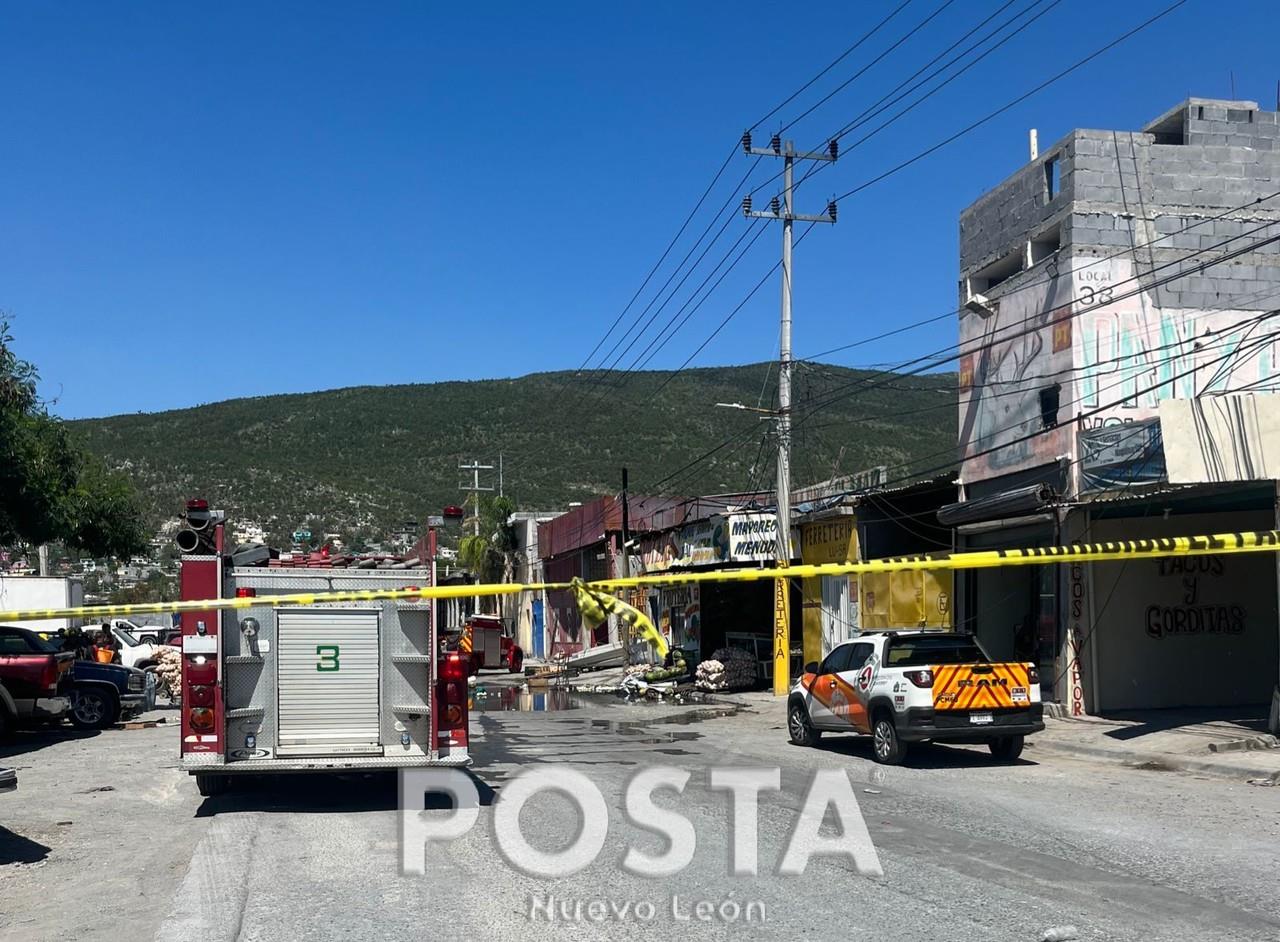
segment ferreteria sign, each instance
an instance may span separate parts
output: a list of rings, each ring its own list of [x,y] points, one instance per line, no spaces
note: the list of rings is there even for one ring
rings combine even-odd
[[[729,555],[730,560],[736,562],[768,561],[776,558],[777,548],[777,516],[772,513],[731,513],[725,518],[728,531]],[[793,527],[790,542],[792,558],[798,556],[799,541]]]

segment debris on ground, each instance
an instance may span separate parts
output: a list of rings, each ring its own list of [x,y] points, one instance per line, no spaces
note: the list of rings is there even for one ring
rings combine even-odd
[[[1211,752],[1264,750],[1280,748],[1280,741],[1274,736],[1267,734],[1220,742],[1212,742],[1208,744],[1208,748]]]
[[[1077,927],[1067,925],[1054,927],[1045,930],[1040,937],[1040,942],[1066,942],[1077,939],[1079,935]]]
[[[1147,760],[1130,763],[1126,763],[1131,768],[1138,770],[1151,771],[1174,772],[1179,771],[1178,767],[1162,760],[1156,759]]]

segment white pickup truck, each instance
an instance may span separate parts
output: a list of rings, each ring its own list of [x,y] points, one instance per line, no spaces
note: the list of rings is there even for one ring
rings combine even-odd
[[[874,760],[886,764],[900,764],[911,742],[987,743],[994,757],[1011,762],[1021,755],[1025,736],[1044,729],[1039,677],[1035,665],[1020,662],[994,663],[971,635],[923,630],[895,630],[864,633],[838,646],[820,663],[810,663],[788,696],[788,730],[793,744],[811,746],[826,732],[853,732],[872,736]]]
[[[156,652],[160,645],[138,638],[140,627],[126,619],[113,619],[108,622],[90,623],[86,624],[83,629],[91,637],[101,630],[108,629],[119,647],[120,661],[126,667],[145,669],[154,665]]]

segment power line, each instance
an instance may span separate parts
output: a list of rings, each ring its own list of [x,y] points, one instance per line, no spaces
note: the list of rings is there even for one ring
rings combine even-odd
[[[1047,0],[1035,0],[949,60],[939,65],[918,81],[914,80],[1011,5],[1011,0],[986,18],[924,66],[862,112],[833,135],[832,139],[838,142],[854,131],[969,55]],[[1054,0],[1051,4],[989,48],[978,55],[916,100],[853,144],[843,148],[843,154],[852,151],[941,91],[1027,29],[1062,2]],[[810,169],[801,182],[826,168],[819,166]],[[770,178],[753,193],[765,187],[775,178]]]
[[[702,462],[740,439],[746,438],[748,433],[757,428],[757,425],[749,425],[679,468],[664,478],[651,485],[650,489],[657,490],[690,468]]]
[[[1128,396],[1102,404],[1086,412],[1074,416],[1070,421],[1077,422],[1152,392],[1162,386],[1177,382],[1199,371],[1245,354],[1250,355],[1261,350],[1266,344],[1280,335],[1280,331],[1274,331],[1243,349],[1236,347],[1230,348],[1222,356],[1194,366],[1180,374],[1173,376],[1145,389],[1137,390]],[[947,462],[881,483],[879,487],[884,488],[944,471],[955,466],[955,449],[949,449],[914,458],[890,467],[905,468],[915,462],[953,455]],[[961,454],[960,461],[968,461],[1020,443],[1062,427],[1060,423],[1050,428],[1042,428],[1016,439],[968,454]],[[1026,419],[986,433],[981,440],[988,440],[1008,432],[1014,431],[1026,424]],[[1273,309],[1234,326],[1267,320],[1280,313],[1280,309]],[[1132,382],[1136,383],[1136,378],[1124,377],[1102,389],[1098,390],[1097,394]],[[1064,405],[1082,403],[1090,394],[1084,393]],[[862,493],[863,489],[846,492],[840,496]]]
[[[1119,399],[1108,402],[1074,416],[1071,421],[1076,422],[1093,417],[1133,399],[1146,395],[1164,386],[1171,385],[1201,370],[1240,355],[1241,349],[1235,348],[1209,362],[1195,365],[1186,370]],[[1005,442],[961,456],[961,461],[969,461],[1030,440],[1062,426],[1049,429],[1042,428]],[[954,466],[956,462],[952,460],[946,464],[940,465],[883,482],[878,486],[884,488],[942,471]],[[1280,331],[1273,331],[1251,344],[1247,352],[1258,350],[1280,336]],[[1019,427],[1015,425],[989,433],[984,438],[988,439],[1004,431],[1009,431]],[[1280,309],[1273,309],[1260,315],[1261,318],[1270,318],[1280,314]],[[1119,381],[1108,388],[1130,382],[1127,378]],[[892,467],[905,467],[913,462],[907,461]],[[939,452],[923,458],[939,457],[946,452]],[[1084,397],[1077,397],[1068,404],[1080,402]]]
[[[940,6],[881,53],[826,95],[781,128],[779,133],[784,132],[809,115],[851,84],[926,26],[955,2],[955,0],[943,0]]]
[[[638,288],[604,334],[578,368],[578,373],[584,369],[625,317],[668,256],[729,165],[736,153],[735,147],[729,153],[696,203],[647,274]]]
[[[1188,0],[1176,0],[1171,5],[1038,85],[937,143],[880,174],[836,197],[837,202],[856,194],[914,164],[1009,110],[1114,48],[1184,5]]]
[[[819,430],[866,421],[883,421],[889,418],[896,420],[946,409],[956,409],[959,404],[954,397],[958,390],[942,387],[906,387],[886,385],[887,390],[909,392],[942,392],[948,394],[948,401],[908,411],[895,410],[890,416],[880,412],[839,419],[812,427]],[[1136,354],[1127,354],[1122,356],[1066,367],[1054,374],[1043,374],[1025,377],[1020,382],[1028,384],[1040,379],[1049,380],[1058,379],[1077,372],[1095,370],[1101,367],[1133,360]],[[1213,345],[1197,346],[1206,338],[1236,330],[1243,321],[1190,338],[1178,340],[1142,350],[1144,356],[1175,347],[1196,345],[1198,353]],[[1025,386],[1002,392],[983,393],[982,400],[987,401],[1009,397],[1025,396],[1035,391]],[[1144,372],[1155,368],[1158,364],[1144,364]],[[1210,316],[1220,312],[1206,312],[1201,316]],[[1273,297],[1276,292],[1269,292]]]
[[[629,345],[615,358],[618,347],[630,337],[634,329],[653,308],[654,303],[663,295],[689,259],[698,249],[710,229],[734,200],[738,191],[756,167],[752,164],[726,200],[711,218],[702,232],[661,287],[637,317],[636,321],[618,340],[601,361],[597,369],[607,361],[611,361],[604,375],[613,372],[617,364],[630,350],[674,296],[720,238],[732,220],[732,214],[727,218],[710,242],[703,249],[697,260],[667,297],[652,315]]]
[[[896,43],[887,50],[874,60],[871,64],[872,65],[881,60],[887,52],[891,51],[896,48],[907,38],[912,35],[933,19],[935,17],[953,1],[951,0],[947,0],[942,6],[932,14],[926,18]],[[662,340],[660,344],[659,343],[659,340],[670,326],[679,316],[678,312],[668,323],[667,327],[660,331],[658,335],[654,340],[650,342],[650,347],[651,351],[650,355],[649,355],[644,358],[644,362],[646,363],[652,360],[654,355],[663,347],[666,345],[667,340]],[[705,239],[706,232],[710,230],[710,226],[714,223],[714,216],[712,220],[708,225],[707,229],[701,235],[698,240],[696,240],[694,245],[686,256],[685,260],[677,267],[676,271],[678,274],[679,268],[683,267],[684,261],[687,261],[688,257],[696,250],[697,246],[704,237]],[[627,349],[629,350],[632,345],[640,338],[651,324],[654,318],[652,316],[649,321],[641,331],[639,335],[633,340],[631,345],[629,345]],[[666,306],[666,305],[674,295],[678,291],[680,286],[678,284],[677,287],[667,299],[659,309],[660,312],[662,308]],[[690,314],[685,316],[685,317],[675,329],[672,333],[678,331],[688,320],[691,315]],[[713,246],[723,233],[723,226],[722,229],[716,233],[715,238],[714,236],[711,243]],[[865,68],[871,67],[869,65],[855,74],[854,78],[861,74],[865,71]],[[788,124],[784,126],[783,130],[793,125],[796,121],[793,121]],[[739,185],[738,189],[741,189],[741,187],[746,181],[746,175]],[[819,105],[829,99],[830,95],[828,95],[827,98],[822,99],[819,103]],[[728,203],[726,202],[725,206],[722,206],[719,212],[723,212],[726,207],[727,207]],[[610,373],[616,365],[616,360],[610,367]],[[664,284],[664,288],[659,291],[658,295],[660,296],[667,286]],[[757,192],[761,187],[757,187],[756,189],[751,191],[753,193]],[[849,82],[845,82],[840,88],[846,87]],[[612,355],[613,351],[611,351],[609,355],[607,355],[605,359],[607,359]],[[1035,0],[1037,4],[1045,1],[1043,0]],[[754,127],[748,131],[746,135],[750,135],[750,130],[754,130],[755,125]],[[770,179],[775,179],[782,174],[781,173]],[[656,343],[658,346],[656,350],[652,349]],[[988,22],[991,17],[988,17],[987,20],[984,20],[983,23]],[[880,25],[888,21],[888,17],[886,20],[882,21]],[[969,34],[966,34],[966,36],[971,35],[974,30],[971,30]],[[619,344],[615,343],[614,350],[616,350],[618,345]],[[981,27],[982,23],[980,23],[979,26],[974,28],[976,29]],[[667,283],[669,286],[671,278],[669,278]],[[639,316],[643,319],[644,312]],[[694,267],[696,267],[698,263],[696,261]],[[966,37],[962,37],[961,42]],[[955,44],[949,48],[954,48]],[[810,113],[807,110],[805,113],[806,114]],[[751,169],[754,169],[754,163]],[[652,301],[649,306],[652,307]],[[813,111],[812,107],[809,111]],[[630,330],[626,333],[630,334]],[[626,371],[631,373],[631,370]],[[656,300],[657,296],[653,299]],[[1004,10],[1004,7],[1000,8]],[[801,115],[802,118],[805,115]],[[795,119],[799,121],[799,118]],[[703,254],[705,255],[705,249]],[[756,126],[760,123],[759,121]],[[737,190],[734,191],[736,194]],[[655,312],[655,317],[656,315],[657,312]],[[625,355],[626,350],[623,354]],[[744,134],[744,139],[746,136]],[[748,174],[749,177],[750,170]],[[673,278],[675,273],[673,273]],[[684,282],[682,280],[681,284]],[[998,9],[997,15],[999,11]],[[919,74],[918,72],[915,74]],[[1007,6],[1008,4],[1004,5]],[[1012,0],[1009,1],[1012,2]],[[902,5],[905,6],[905,4]],[[879,26],[876,27],[879,28]],[[731,196],[732,199],[732,193]],[[625,334],[624,337],[625,340]]]
[[[730,248],[728,255],[733,253],[750,232],[757,230],[755,234],[732,264],[727,268],[707,293],[690,309],[690,304],[723,263],[725,258],[713,269],[669,322],[654,338],[647,354],[642,351],[623,374],[624,376],[639,369],[643,369],[666,345],[711,295],[738,264],[767,228],[767,226],[757,226],[754,220],[742,233]],[[683,320],[675,321],[684,312]]]
[[[578,372],[586,368],[592,359],[625,317],[669,255],[728,167],[736,151],[736,146],[726,157],[697,201],[631,298],[580,366]],[[826,66],[752,125],[754,130],[793,101],[878,32],[913,1],[905,0],[900,5],[872,27]],[[746,181],[745,176],[730,196],[730,202]],[[695,242],[694,249],[706,235],[706,230]],[[727,201],[715,215],[720,215],[728,205]]]
[[[898,369],[913,366],[917,368],[906,373],[896,371],[888,374],[896,378],[906,375],[917,375],[945,363],[952,362],[1040,330],[1052,322],[1070,321],[1089,311],[1087,306],[1073,312],[1069,308],[1077,302],[1073,299],[1044,311],[1034,312],[1006,327],[994,328],[989,339],[965,349],[965,340],[904,362]],[[1185,276],[1189,271],[1180,271],[1143,285],[1140,280],[1145,276],[1138,274],[1117,282],[1112,287],[1138,281],[1136,289],[1112,297],[1101,306],[1107,306],[1162,286]],[[1191,259],[1206,252],[1214,251],[1232,242],[1276,225],[1280,220],[1276,220],[1192,252],[1188,256],[1165,263],[1153,269],[1151,273],[1186,263]],[[1280,240],[1280,236],[1273,236],[1225,253],[1217,258],[1201,261],[1193,266],[1199,271],[1223,263]],[[798,422],[804,422],[810,414],[843,397],[839,395],[829,395],[826,401],[820,403]],[[1032,325],[1012,334],[1000,334],[1005,330],[1028,324]],[[837,388],[833,394],[859,384],[854,382]],[[1054,317],[1060,311],[1067,311],[1063,317]],[[878,388],[874,384],[867,389]],[[1031,324],[1034,320],[1042,323]]]
[[[1077,70],[1148,27],[1186,3],[1186,0],[1177,0],[1162,11],[1076,62],[1005,105],[920,153],[835,199],[836,203],[847,197],[889,177],[933,153]],[[754,287],[748,295],[712,333],[695,352],[695,356],[706,346],[759,289],[762,283]],[[680,371],[692,361],[690,357],[676,372]]]
[[[863,339],[815,353],[801,359],[812,362],[833,354],[858,347],[960,315],[965,308],[955,308],[939,314]],[[1149,248],[1174,236],[1184,234],[1205,224],[1221,220],[1233,213],[1257,206],[1280,195],[1280,190],[1227,209],[1215,215],[1203,217],[1170,233],[1163,234],[1157,238],[1137,244],[1137,248]],[[1134,247],[1126,247],[1114,253],[1098,257],[1079,267],[1072,266],[1073,275],[1132,252]],[[1031,281],[1019,286],[1019,290],[1050,284],[1056,276],[1052,276],[1036,281]]]
[[[855,51],[912,2],[912,0],[905,0],[892,11],[812,78],[753,125],[750,130],[755,130],[763,123],[781,110],[825,75],[833,68]],[[780,130],[784,131],[796,122],[792,121]]]

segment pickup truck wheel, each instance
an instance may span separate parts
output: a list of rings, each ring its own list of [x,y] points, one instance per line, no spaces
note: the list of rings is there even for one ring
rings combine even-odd
[[[885,710],[876,715],[872,731],[874,760],[879,763],[889,765],[896,765],[901,763],[906,753],[906,746],[900,742],[892,716]]]
[[[814,746],[821,737],[821,732],[813,727],[806,709],[801,702],[795,702],[790,707],[788,713],[788,727],[791,743],[801,746]]]
[[[230,788],[230,776],[211,773],[199,773],[195,775],[197,790],[202,797],[215,797],[223,794]]]
[[[73,726],[79,729],[92,730],[100,730],[111,726],[119,719],[120,709],[118,700],[105,690],[91,687],[73,689],[72,694],[72,705],[69,717]]]
[[[989,748],[994,758],[1004,761],[1012,762],[1019,758],[1024,748],[1025,739],[1023,735],[1000,737],[989,742]]]

